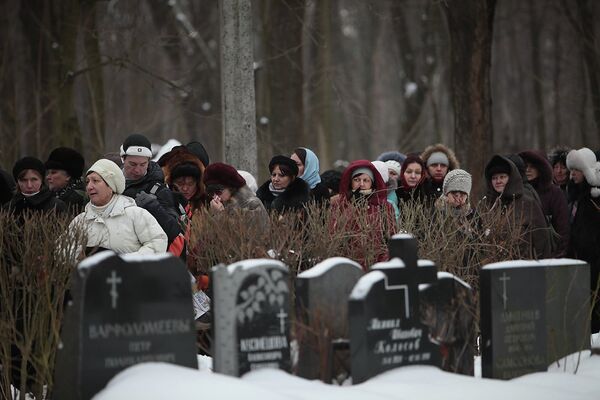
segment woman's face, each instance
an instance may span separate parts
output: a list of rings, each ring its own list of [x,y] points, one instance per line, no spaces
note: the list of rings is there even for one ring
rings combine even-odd
[[[411,188],[416,187],[421,179],[423,171],[421,165],[415,162],[409,164],[406,169],[404,173],[404,178],[410,189]]]
[[[492,176],[491,181],[492,185],[494,189],[497,193],[503,193],[504,190],[509,180],[509,175],[505,173],[497,173]]]
[[[96,206],[103,206],[107,204],[111,200],[113,193],[112,189],[108,185],[103,179],[100,175],[95,172],[92,172],[86,176],[86,192],[88,195],[92,204]]]
[[[40,191],[42,184],[42,178],[40,174],[36,171],[31,169],[27,169],[18,179],[18,184],[20,192],[25,195],[31,195],[36,193]]]
[[[370,177],[366,174],[362,173],[362,174],[357,175],[352,178],[352,182],[351,187],[353,192],[354,191],[358,189],[363,190],[368,190],[372,188],[372,184],[373,184]]]
[[[298,171],[298,176],[301,177],[303,175],[305,167],[304,165],[296,153],[293,153],[290,158],[295,162],[298,167],[299,173]]]
[[[575,184],[580,184],[584,182],[584,176],[581,170],[576,169],[572,169],[570,172],[571,178]]]
[[[566,184],[569,178],[569,171],[566,166],[566,165],[561,162],[558,162],[554,164],[553,169],[553,176],[554,180],[557,184],[562,185]]]
[[[274,188],[278,190],[284,189],[288,187],[292,180],[292,176],[284,175],[279,166],[280,165],[275,165],[271,174],[271,182]]]
[[[58,191],[62,189],[67,186],[70,180],[69,176],[65,170],[57,169],[49,169],[47,172],[46,180],[48,184],[50,190],[54,191]]]
[[[183,194],[183,195],[188,201],[196,194],[197,190],[197,181],[194,177],[186,176],[182,176],[174,180],[173,184],[176,190],[177,191]]]
[[[527,163],[526,165],[526,169],[525,173],[528,181],[532,181],[535,179],[539,177],[539,172],[537,168],[533,165],[531,163]]]

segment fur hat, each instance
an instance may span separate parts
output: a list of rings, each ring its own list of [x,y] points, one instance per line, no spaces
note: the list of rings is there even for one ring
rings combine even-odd
[[[271,160],[269,164],[269,170],[271,173],[276,165],[282,165],[287,167],[287,168],[293,176],[297,176],[299,171],[296,162],[289,157],[281,155],[275,155]]]
[[[184,162],[175,166],[170,172],[170,179],[172,182],[181,177],[192,177],[197,180],[202,179],[202,173],[199,167],[193,163],[189,162]]]
[[[323,184],[329,189],[333,191],[333,193],[338,193],[342,172],[332,169],[331,170],[327,170],[323,172],[320,176]]]
[[[247,185],[255,194],[258,189],[258,185],[256,180],[254,176],[250,173],[246,171],[242,170],[238,170],[237,172],[243,177]]]
[[[71,148],[65,147],[57,147],[49,154],[48,159],[45,164],[46,169],[53,169],[66,171],[68,175],[74,179],[80,179],[83,173],[84,163],[84,157],[77,151]]]
[[[372,163],[378,171],[382,177],[385,184],[386,183],[387,184],[389,180],[389,173],[388,168],[385,162],[381,161],[372,161]],[[354,172],[353,175],[354,177]]]
[[[140,134],[130,134],[125,140],[122,145],[120,149],[120,153],[121,157],[129,155],[134,156],[139,156],[151,158],[153,156],[152,151],[152,147],[150,141],[144,136]]]
[[[444,179],[443,186],[443,194],[446,195],[450,192],[457,191],[463,192],[469,195],[472,187],[472,178],[470,174],[466,171],[461,169],[456,169],[447,173]]]
[[[226,187],[238,189],[246,185],[246,181],[244,179],[233,166],[219,162],[211,164],[205,169],[203,181],[206,186],[213,185],[220,185]]]
[[[118,194],[122,194],[125,189],[125,178],[122,171],[115,162],[106,159],[99,159],[88,169],[86,176],[90,174],[91,172],[95,172],[101,176],[102,178],[113,191],[113,192]]]
[[[595,153],[588,148],[584,147],[578,150],[573,150],[568,153],[566,160],[566,165],[569,170],[576,169],[582,172],[588,184],[592,187],[591,192],[593,197],[600,197],[600,162],[597,161]]]
[[[14,180],[17,181],[20,174],[25,170],[29,169],[33,170],[37,172],[41,175],[42,180],[44,180],[46,173],[46,169],[43,162],[36,158],[27,156],[20,159],[14,164],[12,172]]]
[[[394,160],[386,160],[385,163],[388,169],[388,170],[392,170],[398,175],[400,175],[401,171],[401,167],[402,167],[401,163],[398,162]]]
[[[548,155],[548,159],[553,168],[555,164],[556,164],[560,162],[566,166],[566,158],[570,150],[569,148],[565,147],[557,147],[553,149],[552,149],[550,153]]]

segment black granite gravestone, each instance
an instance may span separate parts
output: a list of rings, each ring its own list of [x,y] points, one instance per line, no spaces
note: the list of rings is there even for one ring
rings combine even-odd
[[[262,368],[276,368],[291,371],[289,340],[290,304],[289,275],[288,268],[281,262],[269,259],[258,259],[241,261],[228,266],[220,265],[213,267],[211,271],[213,315],[213,363],[214,371],[234,376],[240,376],[249,371]]]
[[[331,353],[332,342],[341,339],[348,339],[348,317],[347,302],[339,299],[347,299],[356,283],[364,273],[359,264],[346,258],[340,257],[334,257],[326,260],[299,274],[295,282],[296,288],[296,311],[298,326],[296,330],[299,346],[298,375],[308,379],[320,379],[328,382],[331,377],[334,366],[328,364],[333,361],[333,357],[328,357]],[[336,376],[340,371],[334,370],[332,376]]]
[[[349,304],[351,362],[352,366],[352,379],[354,384],[360,383],[382,372],[405,365],[423,364],[441,366],[439,348],[429,340],[429,332],[426,326],[421,322],[419,313],[410,313],[415,308],[408,299],[416,299],[418,311],[418,285],[416,280],[410,275],[410,271],[399,258],[394,258],[388,262],[375,264],[370,272],[359,280],[351,294]],[[427,263],[427,268],[432,266]]]
[[[472,288],[462,280],[447,272],[438,272],[436,283],[421,285],[419,289],[420,293],[421,321],[428,327],[431,334],[442,349],[441,353],[442,359],[442,369],[446,371],[474,376],[474,366],[476,331],[475,317],[476,313],[475,298]]]
[[[559,259],[561,260],[518,261],[491,264],[482,268],[480,278],[480,319],[482,338],[482,377],[509,379],[529,373],[547,370],[548,365],[568,354],[589,348],[589,265],[578,260]]]
[[[150,361],[166,362],[197,369],[197,363],[190,277],[184,264],[178,259],[169,255],[153,256],[117,256],[113,252],[107,251],[90,257],[79,264],[73,287],[73,299],[66,311],[55,371],[54,399],[90,399],[105,386],[108,381],[119,372],[132,365]]]

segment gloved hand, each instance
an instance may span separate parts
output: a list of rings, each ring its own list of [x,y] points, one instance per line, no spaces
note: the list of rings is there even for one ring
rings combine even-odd
[[[137,206],[145,209],[149,209],[155,207],[159,205],[156,195],[147,193],[142,191],[137,194],[135,200]]]

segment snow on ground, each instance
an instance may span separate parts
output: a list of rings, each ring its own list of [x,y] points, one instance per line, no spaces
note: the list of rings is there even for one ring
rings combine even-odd
[[[424,366],[408,366],[389,371],[358,385],[341,387],[303,379],[279,370],[269,369],[254,371],[241,378],[236,378],[210,372],[212,364],[210,357],[199,356],[199,370],[192,369],[161,363],[146,363],[131,367],[114,377],[104,390],[95,396],[93,400],[129,400],[134,392],[136,398],[147,400],[159,399],[208,398],[244,400],[258,399],[265,400],[311,400],[315,399],[340,400],[388,399],[447,400],[522,400],[564,400],[598,400],[600,396],[600,356],[586,351],[569,356],[550,366],[549,372],[531,374],[508,381],[495,380],[463,376],[442,371],[434,367]],[[599,345],[600,338],[596,335],[594,342]]]

